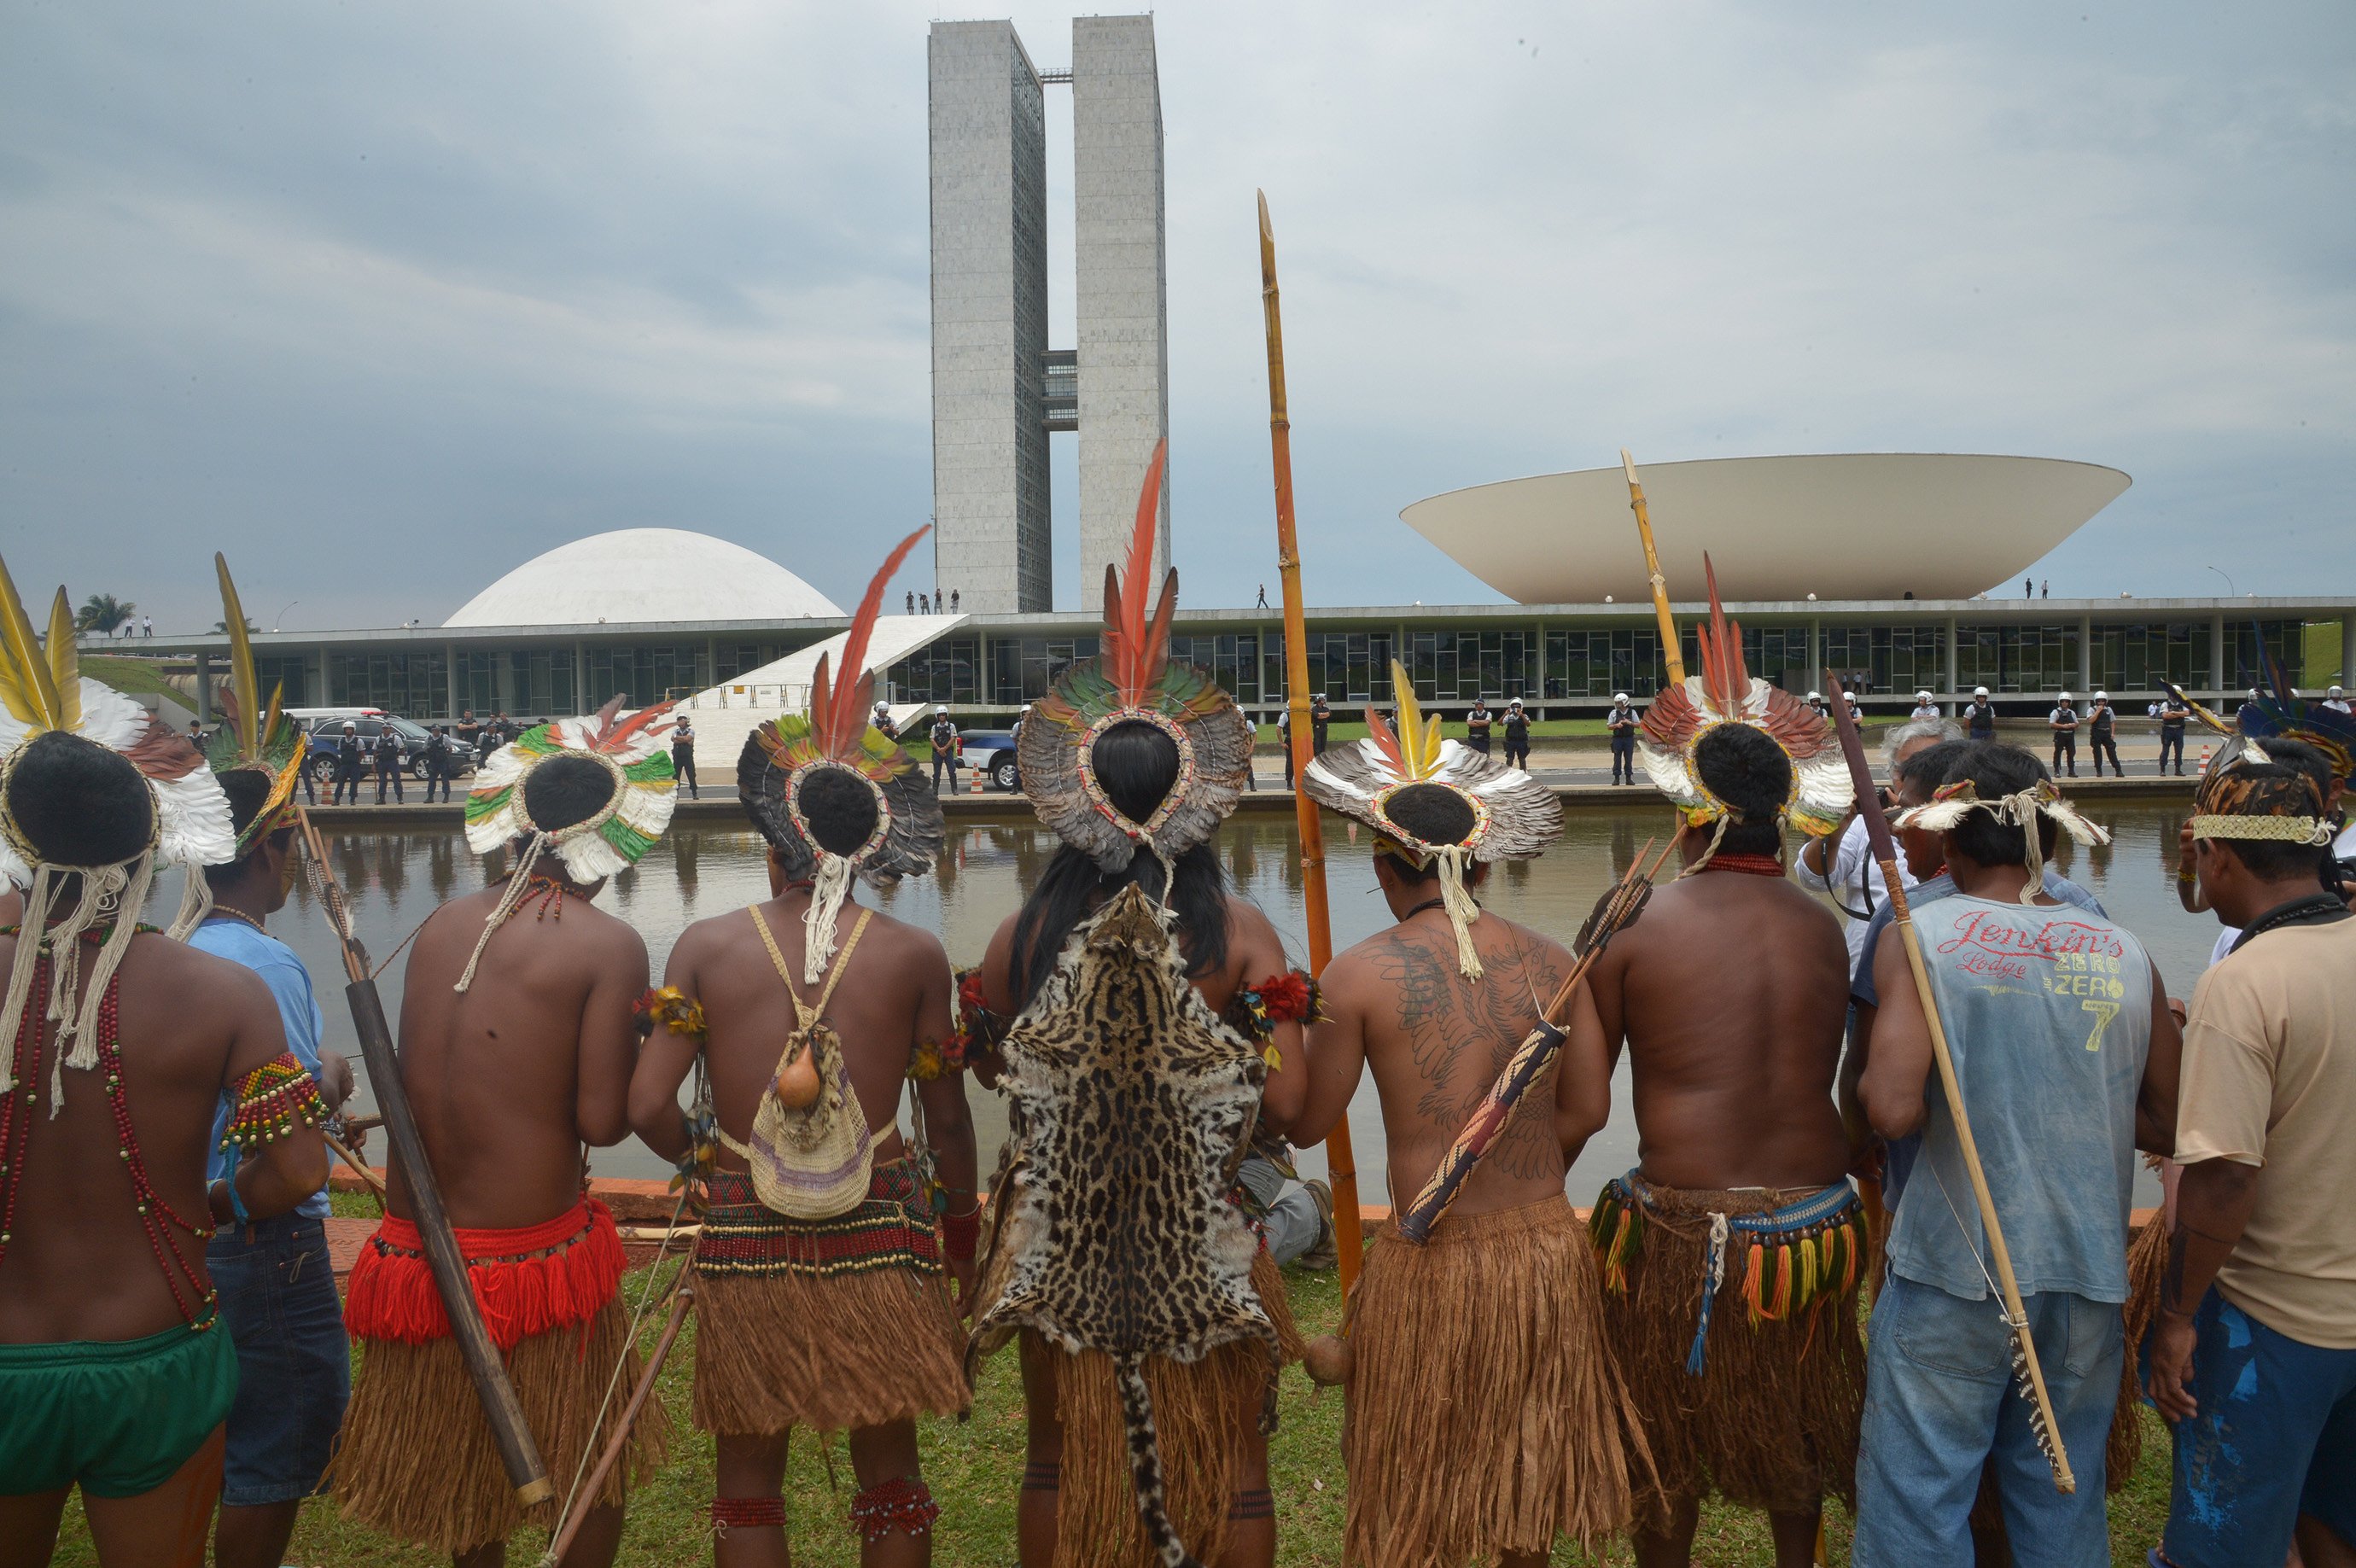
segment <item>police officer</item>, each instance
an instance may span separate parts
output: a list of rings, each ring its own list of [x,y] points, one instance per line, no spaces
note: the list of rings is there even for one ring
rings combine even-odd
[[[2255,727],[2264,722],[2264,711],[2260,705],[2260,691],[2254,688],[2247,690],[2244,702],[2237,709],[2236,722],[2240,733],[2245,737],[2256,733]]]
[[[874,705],[870,722],[887,739],[897,739],[897,730],[890,716],[889,703],[879,699]]]
[[[2095,777],[2103,776],[2104,759],[2107,752],[2115,775],[2123,779],[2125,775],[2115,741],[2115,713],[2105,691],[2097,691],[2094,696],[2087,720]]]
[[[1332,716],[1326,699],[1322,693],[1312,697],[1311,715],[1312,755],[1321,755],[1327,750],[1329,731]]]
[[[384,805],[388,784],[397,804],[402,800],[404,765],[405,762],[404,747],[398,733],[387,723],[382,727],[373,748],[377,789],[376,803]]]
[[[670,752],[676,781],[688,788],[691,799],[700,798],[696,774],[694,733],[691,720],[682,714],[671,732]]]
[[[1975,688],[1973,701],[1965,709],[1968,737],[1974,741],[1992,741],[1995,735],[1996,717],[1987,688],[1983,686]]]
[[[1507,766],[1518,765],[1526,773],[1529,771],[1529,720],[1522,700],[1515,699],[1510,701],[1504,721],[1505,755]]]
[[[958,731],[951,720],[946,705],[938,705],[928,734],[933,765],[933,784],[937,795],[946,770],[949,794],[956,794],[958,789]]]
[[[2074,707],[2072,694],[2065,690],[2058,694],[2057,706],[2049,713],[2049,728],[2052,734],[2052,754],[2050,771],[2055,777],[2063,776],[2066,762],[2067,776],[2075,777],[2075,737],[2081,720]]]
[[[435,801],[437,785],[441,800],[446,803],[450,798],[450,784],[452,770],[449,736],[444,726],[437,724],[430,728],[423,753],[423,761],[427,791],[425,801],[430,804]]]
[[[331,805],[347,804],[346,790],[348,790],[348,804],[359,804],[359,790],[364,772],[364,753],[355,721],[346,720],[342,726],[342,732],[337,743]]]
[[[2155,704],[2155,716],[2158,719],[2160,745],[2158,772],[2164,775],[2169,773],[2170,754],[2174,756],[2176,776],[2183,776],[2184,748],[2187,724],[2191,715],[2191,709],[2171,693]]]
[[[1607,715],[1612,770],[1612,784],[1633,784],[1638,716],[1627,693],[1615,693],[1612,708]]]
[[[1915,707],[1910,711],[1910,720],[1919,721],[1938,720],[1942,715],[1929,689],[1918,690]]]
[[[1468,748],[1484,756],[1490,753],[1493,719],[1484,699],[1476,699],[1466,719]]]

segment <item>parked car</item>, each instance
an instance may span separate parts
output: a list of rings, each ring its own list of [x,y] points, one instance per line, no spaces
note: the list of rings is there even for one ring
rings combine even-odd
[[[1018,777],[1013,736],[1008,731],[964,731],[960,736],[963,765],[980,770],[991,788],[1011,793],[1017,788]],[[917,732],[905,742],[919,759],[929,756],[929,747],[919,726],[911,726]]]
[[[412,720],[378,709],[304,709],[295,716],[310,731],[310,750],[322,764],[331,769],[339,745],[344,722],[354,723],[359,738],[370,758],[369,770],[373,771],[373,750],[379,737],[389,725],[402,741],[407,772],[421,781],[425,775],[426,729]],[[463,776],[475,771],[479,760],[476,747],[450,736],[447,741],[453,776]]]

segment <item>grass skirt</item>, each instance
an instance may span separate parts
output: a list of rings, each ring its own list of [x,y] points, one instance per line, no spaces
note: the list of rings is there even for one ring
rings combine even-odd
[[[1641,1246],[1623,1261],[1625,1289],[1607,1289],[1602,1296],[1604,1330],[1640,1414],[1661,1491],[1637,1497],[1637,1528],[1648,1531],[1664,1524],[1669,1501],[1714,1490],[1736,1505],[1788,1512],[1813,1511],[1828,1494],[1854,1509],[1856,1466],[1865,1387],[1865,1347],[1856,1320],[1860,1270],[1840,1267],[1841,1285],[1817,1291],[1806,1306],[1773,1318],[1756,1318],[1745,1296],[1746,1269],[1740,1255],[1730,1258],[1712,1303],[1703,1371],[1697,1377],[1687,1370],[1704,1294],[1712,1213],[1757,1216],[1783,1206],[1787,1194],[1771,1189],[1687,1190],[1644,1184]]]
[[[1261,1341],[1225,1344],[1197,1362],[1183,1363],[1155,1355],[1146,1364],[1172,1523],[1196,1558],[1214,1563],[1224,1550],[1243,1457],[1260,1438],[1259,1421],[1275,1376]],[[1063,1352],[1030,1330],[1022,1330],[1023,1354],[1049,1367],[1064,1435],[1054,1568],[1141,1568],[1161,1562],[1141,1539],[1121,1407],[1111,1360],[1100,1351]],[[1279,1268],[1263,1246],[1252,1263],[1252,1285],[1278,1332],[1285,1362],[1297,1360],[1304,1349]]]
[[[1509,1552],[1543,1552],[1566,1534],[1590,1550],[1628,1527],[1633,1507],[1631,1463],[1643,1471],[1644,1436],[1601,1335],[1597,1270],[1585,1230],[1564,1197],[1530,1205],[1442,1221],[1423,1248],[1402,1242],[1388,1224],[1377,1234],[1348,1307],[1348,1332],[1354,1346],[1343,1439],[1349,1483],[1344,1562],[1387,1568],[1453,1568]]]
[[[526,1510],[519,1506],[455,1340],[444,1338],[416,1344],[367,1339],[328,1481],[345,1517],[402,1540],[452,1555],[506,1539],[523,1519],[552,1528],[559,1504],[582,1462],[610,1440],[611,1428],[596,1423],[618,1359],[622,1377],[607,1418],[617,1420],[639,1371],[620,1302],[610,1298],[584,1322],[521,1339],[506,1356],[509,1377],[558,1493],[556,1499]],[[669,1429],[660,1405],[650,1401],[634,1429],[627,1463],[616,1467],[596,1502],[618,1507],[625,1499],[625,1472],[639,1485],[664,1458]]]

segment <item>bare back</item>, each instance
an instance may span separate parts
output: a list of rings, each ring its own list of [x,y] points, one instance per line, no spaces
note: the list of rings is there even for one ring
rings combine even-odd
[[[1640,921],[1615,939],[1592,972],[1597,1010],[1614,1055],[1623,1037],[1630,1053],[1642,1174],[1652,1182],[1693,1189],[1813,1186],[1843,1179],[1847,1147],[1832,1096],[1845,1023],[1847,988],[1847,947],[1831,912],[1786,880],[1729,872],[1709,872],[1659,886]]]
[[[1312,1037],[1323,1068],[1332,1044],[1360,1040],[1382,1107],[1393,1208],[1413,1201],[1571,969],[1570,953],[1551,938],[1486,912],[1471,927],[1484,975],[1473,981],[1460,973],[1453,933],[1444,915],[1432,910],[1379,933],[1333,958],[1323,976],[1327,1018]],[[1451,1210],[1459,1216],[1517,1207],[1563,1193],[1567,1164],[1554,1114],[1567,1059],[1560,1057],[1529,1088],[1505,1132],[1493,1144]]]
[[[105,1069],[63,1072],[64,1109],[52,1120],[48,1105],[56,1024],[48,1025],[36,1067],[13,1093],[32,1116],[23,1161],[5,1258],[0,1258],[0,1342],[115,1341],[157,1333],[185,1321],[164,1269],[171,1265],[184,1301],[198,1293],[177,1265],[158,1257],[143,1225],[107,1092]],[[209,1222],[205,1175],[215,1115],[224,1091],[286,1050],[277,1008],[265,983],[249,969],[155,934],[134,936],[117,973],[123,1093],[137,1156],[162,1201],[191,1225]],[[203,1243],[166,1221],[167,1243],[204,1279]],[[0,975],[14,962],[18,937],[0,935]]]
[[[723,1130],[740,1142],[748,1141],[758,1104],[776,1072],[787,1037],[799,1024],[787,980],[780,976],[754,920],[764,920],[805,1004],[815,1005],[825,987],[801,982],[810,896],[806,889],[792,888],[763,904],[699,922],[683,933],[667,969],[667,981],[701,1002],[709,1032],[704,1049],[716,1115]],[[838,1035],[862,1113],[875,1136],[873,1157],[880,1163],[904,1152],[897,1124],[899,1101],[911,1063],[920,1045],[947,1046],[951,1028],[948,964],[940,942],[929,933],[848,902],[837,921],[835,965],[841,975],[823,1014]],[[842,952],[863,912],[867,923],[846,963]],[[723,1148],[719,1161],[724,1168],[744,1169],[744,1160]]]
[[[513,1229],[551,1220],[578,1200],[584,1176],[584,1145],[606,1147],[628,1135],[627,1092],[637,1040],[631,1008],[648,982],[648,959],[638,933],[573,891],[544,906],[537,894],[528,898],[488,942],[468,992],[453,990],[501,892],[496,886],[453,901],[430,918],[416,940],[406,974],[398,1033],[402,1076],[452,1223],[458,1228]],[[414,1214],[396,1164],[390,1185],[390,1208],[403,1218]]]

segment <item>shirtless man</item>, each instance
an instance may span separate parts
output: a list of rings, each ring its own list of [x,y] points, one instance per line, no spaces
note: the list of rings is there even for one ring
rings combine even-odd
[[[82,868],[136,870],[149,851],[159,801],[130,760],[61,726],[18,744],[0,805],[12,844],[32,849],[34,886],[49,883],[44,946],[81,944],[80,983],[61,999],[97,1051],[91,1067],[58,1071],[62,1024],[47,1019],[53,966],[45,956],[0,1042],[0,1564],[47,1563],[69,1493],[80,1484],[91,1533],[102,1563],[200,1565],[221,1480],[222,1425],[239,1385],[236,1355],[206,1268],[204,1243],[211,1234],[204,1175],[218,1107],[230,1097],[237,1146],[252,1150],[229,1179],[246,1214],[260,1219],[291,1211],[327,1179],[321,1105],[310,1078],[290,1064],[272,993],[252,971],[145,931],[129,938],[114,968],[105,945],[74,931]],[[149,731],[182,771],[178,789],[218,791],[209,773],[166,731]],[[194,858],[226,860],[235,853],[223,805],[217,831]],[[292,1120],[294,1134],[262,1142],[249,1117]],[[10,973],[24,938],[13,927],[0,937],[0,974]],[[82,687],[86,711],[112,695]],[[114,1004],[86,1010],[94,986]]]
[[[935,1507],[922,1479],[915,1418],[962,1413],[969,1403],[958,1317],[970,1310],[978,1221],[976,1142],[960,1074],[952,1070],[952,974],[937,937],[848,901],[835,919],[836,946],[819,985],[804,983],[813,890],[804,824],[821,855],[857,857],[878,826],[874,793],[848,769],[819,763],[797,784],[799,821],[757,799],[766,761],[754,762],[754,823],[771,837],[769,901],[691,924],[673,947],[655,1010],[661,1027],[644,1050],[630,1090],[631,1122],[646,1144],[676,1161],[691,1156],[699,1130],[679,1109],[679,1089],[701,1058],[720,1134],[697,1260],[695,1424],[717,1435],[714,1562],[727,1568],[787,1562],[781,1489],[792,1430],[845,1431],[859,1490],[850,1510],[868,1568],[929,1562]],[[874,1136],[863,1200],[827,1219],[798,1219],[764,1205],[741,1152],[754,1141],[756,1113],[780,1071],[780,1046],[801,1026],[797,999],[835,1032],[864,1124]],[[944,1211],[938,1219],[926,1174],[897,1126],[903,1087],[913,1077]],[[911,788],[902,796],[915,810],[940,811],[928,794]],[[943,1272],[957,1284],[953,1307]]]
[[[1344,1558],[1353,1563],[1496,1561],[1512,1568],[1541,1565],[1561,1535],[1590,1544],[1627,1529],[1633,1502],[1620,1422],[1624,1400],[1601,1339],[1594,1255],[1564,1191],[1568,1165],[1610,1115],[1610,1054],[1585,987],[1572,996],[1567,1040],[1420,1246],[1403,1239],[1395,1221],[1378,1232],[1350,1307],[1344,1451],[1349,1480]],[[1394,1214],[1421,1191],[1570,970],[1572,956],[1557,942],[1494,913],[1481,912],[1466,929],[1481,976],[1466,977],[1434,852],[1465,846],[1479,829],[1472,807],[1452,783],[1410,784],[1387,796],[1379,821],[1352,795],[1327,788],[1332,752],[1307,773],[1312,795],[1376,827],[1376,879],[1397,924],[1334,957],[1324,971],[1324,1017],[1311,1028],[1309,1084],[1298,1141],[1318,1142],[1341,1120],[1366,1067],[1381,1099]],[[1540,790],[1510,799],[1488,795],[1491,813],[1527,812],[1546,840],[1560,808]],[[1477,861],[1466,871],[1467,891],[1478,894],[1487,869]],[[1482,763],[1473,776],[1523,777]]]
[[[1854,1315],[1863,1230],[1847,1178],[1847,1143],[1831,1093],[1842,1048],[1847,987],[1847,948],[1830,911],[1783,877],[1781,822],[1798,793],[1793,763],[1772,737],[1738,720],[1706,728],[1690,750],[1702,785],[1729,813],[1682,831],[1678,850],[1688,875],[1657,891],[1640,922],[1613,943],[1590,974],[1598,1015],[1614,1056],[1624,1040],[1631,1058],[1641,1161],[1599,1199],[1599,1244],[1621,1231],[1629,1240],[1605,1252],[1605,1322],[1639,1409],[1663,1486],[1663,1506],[1640,1499],[1636,1553],[1644,1568],[1687,1563],[1704,1491],[1769,1510],[1779,1564],[1797,1568],[1810,1562],[1824,1494],[1851,1498],[1865,1366]],[[1813,1267],[1789,1270],[1804,1243]]]
[[[626,1387],[637,1367],[616,1292],[624,1259],[611,1212],[586,1194],[586,1147],[612,1147],[628,1135],[627,1093],[638,1040],[631,1006],[646,987],[649,960],[638,933],[591,902],[603,884],[576,875],[565,828],[597,818],[627,783],[564,741],[564,729],[597,724],[584,719],[531,732],[485,766],[472,794],[508,792],[508,805],[470,824],[470,844],[487,853],[478,830],[518,833],[509,849],[521,859],[538,836],[544,842],[526,878],[455,899],[426,920],[408,960],[399,1029],[402,1074],[428,1157],[482,1301],[504,1304],[486,1315],[551,1476],[566,1479],[605,1438],[592,1428],[617,1360]],[[347,1516],[474,1565],[503,1563],[505,1540],[522,1517],[422,1253],[409,1189],[394,1166],[386,1219],[363,1251],[350,1281],[347,1328],[365,1347],[330,1481]],[[620,1466],[567,1554],[567,1565],[611,1563],[623,1521]],[[636,1456],[641,1474],[659,1458],[660,1424],[641,1418]],[[528,1296],[490,1276],[528,1271],[536,1278]],[[530,1517],[551,1524],[555,1506],[540,1505]],[[552,753],[524,760],[542,734]]]

